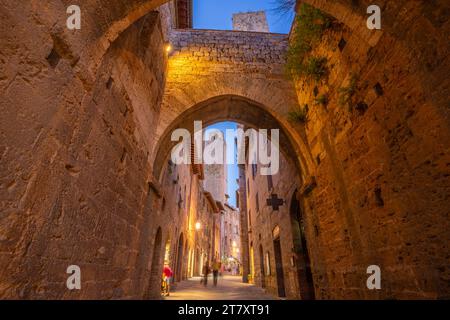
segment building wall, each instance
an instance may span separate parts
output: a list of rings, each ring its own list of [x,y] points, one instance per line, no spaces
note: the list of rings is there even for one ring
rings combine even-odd
[[[278,292],[274,243],[273,230],[278,226],[280,230],[279,234],[281,246],[282,258],[281,260],[283,268],[285,289],[287,298],[292,299],[296,299],[300,298],[300,294],[298,285],[297,270],[291,261],[294,259],[293,251],[294,243],[289,209],[292,196],[299,183],[299,181],[292,177],[296,177],[296,169],[292,162],[288,161],[282,153],[280,153],[280,169],[278,173],[272,176],[273,187],[269,190],[268,176],[260,175],[260,166],[256,166],[256,170],[250,165],[246,164],[245,179],[247,197],[246,202],[248,219],[249,241],[253,246],[254,275],[256,284],[260,286],[264,285],[267,291],[277,296]],[[284,200],[284,204],[280,206],[278,211],[274,210],[271,206],[267,205],[266,200],[270,198],[272,194],[276,194],[278,198]],[[270,263],[270,275],[266,267],[262,273],[261,267],[260,246],[263,250],[263,260],[262,264],[266,264],[265,257],[268,252]],[[264,272],[264,279],[261,278]]]
[[[157,198],[148,189],[147,179],[150,169],[147,157],[150,150],[148,143],[153,140],[152,127],[156,126],[164,85],[167,58],[164,54],[162,36],[157,14],[150,13],[128,29],[113,43],[104,58],[95,82],[88,93],[83,81],[72,67],[75,59],[61,34],[49,32],[44,25],[49,21],[41,16],[42,22],[39,27],[24,17],[22,9],[32,13],[32,8],[19,8],[19,14],[15,16],[13,8],[2,22],[2,35],[8,35],[3,45],[29,56],[24,64],[19,64],[20,58],[5,65],[2,57],[2,74],[9,75],[23,67],[24,77],[30,80],[12,80],[7,90],[2,83],[1,116],[2,145],[7,144],[6,149],[2,147],[2,187],[7,180],[10,189],[1,191],[2,215],[0,229],[2,235],[0,260],[1,298],[33,299],[142,297],[143,284],[136,269],[145,270],[145,261],[138,261],[138,256],[145,257],[150,244],[141,239],[143,226],[154,212],[153,205]],[[83,273],[83,290],[66,290],[67,267],[74,264],[79,265]],[[11,49],[2,48],[2,55],[16,55]],[[8,30],[10,26],[18,26],[14,38]],[[138,253],[141,242],[146,253]],[[25,115],[21,121],[16,117],[20,114]]]
[[[213,239],[219,237],[214,229],[215,225],[214,222],[217,218],[217,214],[205,195],[199,175],[193,174],[191,166],[187,165],[176,165],[168,163],[163,179],[162,189],[164,194],[163,198],[166,205],[160,217],[154,217],[155,224],[159,220],[161,220],[160,224],[164,225],[163,230],[166,240],[170,239],[171,246],[170,251],[171,262],[169,265],[177,276],[178,272],[182,278],[175,278],[176,282],[190,277],[200,275],[204,263],[211,260],[214,249]],[[182,233],[183,243],[182,265],[180,270],[177,262],[179,240]],[[200,225],[200,229],[195,228],[198,222]]]
[[[246,283],[250,282],[254,284],[254,269],[251,263],[253,258],[253,254],[250,250],[251,236],[249,233],[248,224],[247,195],[247,191],[245,171],[245,165],[239,163],[238,167],[239,173],[239,177],[238,182],[239,188],[237,192],[237,199],[238,207],[240,214],[240,230],[241,242],[240,240],[242,270],[243,274],[243,282]],[[239,125],[238,128],[243,129],[241,125]]]
[[[300,76],[296,84],[300,105],[309,104],[308,123],[303,125],[314,162],[311,175],[315,176],[317,186],[310,194],[303,197],[308,223],[307,230],[312,246],[312,259],[316,281],[322,289],[318,293],[321,298],[437,298],[449,289],[448,256],[448,231],[449,221],[442,212],[448,211],[449,194],[441,191],[449,189],[448,168],[448,147],[441,143],[450,139],[449,123],[443,108],[445,98],[428,84],[433,83],[439,86],[448,79],[432,61],[445,61],[441,51],[442,43],[436,38],[429,43],[426,39],[438,25],[411,18],[432,9],[424,2],[403,2],[409,18],[403,17],[402,33],[407,39],[400,41],[387,31],[390,23],[401,18],[390,16],[393,11],[385,10],[383,31],[371,32],[371,37],[360,37],[346,25],[335,24],[314,48],[310,55],[327,59],[328,75],[315,82]],[[367,277],[366,272],[368,265],[377,265],[381,267],[384,286],[381,290],[368,290],[365,284]],[[339,104],[341,88],[348,87],[352,76],[356,79],[355,92],[348,104]],[[314,92],[327,95],[328,105],[316,104]],[[305,181],[305,185],[311,182],[309,176]]]
[[[240,265],[241,258],[240,249],[241,245],[240,234],[240,216],[239,211],[235,208],[225,204],[225,209],[222,214],[221,218],[222,222],[221,234],[222,242],[222,259],[226,266],[231,265],[226,262],[228,258],[232,257],[236,259]]]

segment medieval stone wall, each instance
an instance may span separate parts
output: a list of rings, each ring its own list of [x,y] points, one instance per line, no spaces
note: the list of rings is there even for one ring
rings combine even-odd
[[[155,148],[161,148],[161,142],[170,127],[183,112],[209,99],[224,95],[232,95],[249,98],[260,104],[275,116],[287,113],[290,107],[296,103],[296,98],[293,83],[285,77],[284,67],[288,42],[288,35],[230,31],[202,30],[174,30],[171,34],[170,41],[174,50],[169,57],[169,68],[166,89],[161,109],[162,116],[158,125]],[[157,155],[156,150],[153,155]]]
[[[150,14],[139,21],[119,37],[105,56],[91,95],[85,95],[84,85],[72,69],[73,62],[63,42],[57,37],[52,38],[43,27],[37,27],[22,17],[11,15],[2,20],[2,30],[9,30],[11,25],[24,34],[9,32],[2,51],[2,68],[6,77],[2,83],[1,116],[2,140],[2,169],[1,276],[0,296],[6,298],[92,298],[137,297],[142,296],[139,274],[135,270],[137,263],[143,271],[147,261],[136,262],[146,254],[138,254],[141,249],[148,250],[148,243],[142,237],[141,231],[154,207],[154,195],[150,194],[147,183],[149,166],[147,157],[152,133],[150,128],[155,126],[164,83],[166,60],[157,16]],[[73,264],[79,265],[83,272],[83,291],[70,291],[66,289],[67,267]],[[28,52],[28,57],[25,61],[20,55]]]
[[[254,258],[254,275],[255,283],[266,288],[266,290],[276,296],[278,296],[278,290],[276,264],[273,240],[274,240],[273,231],[278,226],[282,255],[280,262],[283,268],[286,297],[290,299],[300,299],[300,292],[298,286],[298,280],[295,267],[292,263],[294,258],[293,251],[293,231],[291,227],[290,212],[289,213],[290,202],[294,192],[300,183],[294,178],[297,173],[295,167],[287,160],[283,154],[280,154],[280,168],[279,172],[271,177],[272,181],[272,187],[269,187],[269,177],[260,174],[260,166],[246,165],[246,173],[245,171],[247,199],[246,203],[249,222],[248,226],[249,232],[249,243],[253,245]],[[285,202],[276,210],[265,202],[270,199],[272,194],[276,194],[279,199]],[[270,269],[265,267],[262,271],[261,265],[266,266],[266,254],[269,254],[270,264]],[[263,262],[259,252],[261,246],[263,253]]]
[[[238,261],[240,266],[241,257],[240,252],[241,248],[240,233],[240,212],[233,207],[227,204],[224,204],[225,209],[221,217],[221,226],[222,248],[222,259],[227,260],[232,257]],[[231,268],[233,264],[231,263],[224,262],[226,267],[230,267]],[[234,264],[235,267],[238,264]]]
[[[268,34],[253,32],[231,31],[203,30],[175,30],[171,33],[170,40],[174,48],[173,59],[174,66],[180,65],[181,68],[174,68],[171,77],[176,77],[178,73],[183,72],[181,62],[183,62],[185,67],[195,68],[197,66],[202,66],[202,62],[216,62],[215,64],[205,65],[201,68],[196,68],[197,75],[210,74],[216,68],[216,73],[229,72],[237,72],[241,71],[246,72],[269,73],[282,73],[288,42],[288,36],[280,34]]]
[[[448,206],[449,171],[448,145],[442,141],[449,141],[448,113],[444,112],[443,91],[429,88],[431,81],[441,87],[449,81],[437,68],[438,62],[448,65],[448,61],[438,47],[443,44],[436,38],[430,46],[435,49],[435,63],[430,62],[425,72],[422,61],[430,59],[431,47],[418,56],[411,50],[412,39],[406,44],[396,40],[388,32],[374,31],[370,44],[348,29],[345,25],[333,27],[311,54],[327,58],[328,75],[317,82],[301,78],[296,84],[300,106],[309,105],[309,121],[304,127],[315,165],[312,173],[317,179],[317,187],[310,196],[303,197],[308,223],[307,230],[313,257],[313,269],[321,291],[321,298],[365,298],[369,297],[424,298],[436,298],[448,292],[448,235],[449,221],[447,216]],[[407,23],[410,29],[404,35],[425,38],[442,31],[420,19],[411,19]],[[365,289],[366,267],[373,264],[381,266],[384,287],[379,292]],[[340,88],[349,86],[353,73],[356,78],[355,93],[349,104],[339,105]],[[325,106],[314,101],[322,95],[326,95],[328,102]],[[412,15],[420,8],[411,3],[407,6]]]

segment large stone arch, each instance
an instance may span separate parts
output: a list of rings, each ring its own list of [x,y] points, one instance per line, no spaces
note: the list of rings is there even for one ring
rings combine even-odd
[[[285,131],[291,144],[291,148],[306,176],[313,160],[302,132],[302,127],[288,121],[288,113],[299,104],[293,83],[285,74],[283,67],[289,38],[285,35],[227,31],[199,30],[177,30],[171,33],[171,42],[174,50],[169,59],[168,76],[160,114],[151,161],[155,165],[154,173],[157,180],[161,172],[159,166],[160,160],[159,147],[164,144],[168,134],[182,122],[178,117],[185,116],[213,102],[224,101],[224,97],[241,97],[230,99],[236,102],[247,100],[248,106],[258,106],[257,110],[264,111],[257,115],[263,117],[265,112]],[[238,118],[239,115],[220,109],[222,120]],[[256,117],[253,121],[246,118],[243,122],[255,127],[257,123]],[[245,108],[237,108],[242,112],[245,118]],[[204,115],[197,113],[198,119],[203,119]],[[216,108],[227,108],[225,103]],[[227,118],[227,112],[231,115]]]
[[[175,118],[161,135],[156,146],[155,158],[153,162],[153,176],[158,180],[160,180],[164,168],[173,146],[178,142],[171,142],[171,135],[173,131],[178,128],[184,128],[193,133],[194,129],[194,121],[202,121],[204,128],[212,124],[223,121],[234,121],[255,129],[280,129],[280,150],[283,152],[287,159],[291,160],[301,173],[304,180],[306,177],[307,169],[303,146],[298,142],[299,136],[293,136],[279,120],[268,111],[267,107],[257,102],[250,99],[235,95],[222,95],[201,102],[183,112]]]

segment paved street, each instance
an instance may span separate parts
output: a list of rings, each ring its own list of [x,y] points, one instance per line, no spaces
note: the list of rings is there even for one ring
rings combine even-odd
[[[169,297],[164,298],[168,300],[272,300],[277,299],[271,295],[264,292],[264,290],[254,285],[241,283],[241,276],[224,275],[226,276],[219,277],[217,288],[213,286],[212,277],[210,276],[208,280],[208,286],[204,287],[200,282],[200,277],[195,277],[177,284],[177,287],[171,293]]]

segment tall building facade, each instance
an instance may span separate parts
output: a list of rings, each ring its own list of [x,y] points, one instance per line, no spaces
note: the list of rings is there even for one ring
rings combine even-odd
[[[219,137],[216,135],[204,144],[204,150],[207,150],[208,146],[211,146],[212,143],[216,143],[217,146],[222,143],[223,156],[222,163],[218,164],[205,164],[204,167],[205,178],[203,184],[205,190],[211,193],[214,199],[221,202],[222,204],[226,202],[226,198],[227,188],[226,184],[227,178],[227,166],[225,165],[226,161],[226,143],[223,137]]]
[[[240,219],[240,215],[238,210],[234,207],[227,203],[225,203],[221,221],[222,255],[222,261],[224,264],[226,270],[231,272],[236,275],[240,273],[241,262],[241,258]]]

